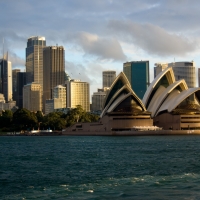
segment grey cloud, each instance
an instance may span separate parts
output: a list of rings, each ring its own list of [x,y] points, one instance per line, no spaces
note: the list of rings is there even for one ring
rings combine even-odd
[[[9,52],[8,55],[8,60],[11,61],[12,65],[12,68],[17,68],[24,69],[25,67],[25,60],[19,57],[14,53],[13,52]]]
[[[73,62],[66,61],[65,64],[66,68],[65,70],[68,75],[73,79],[79,79],[82,81],[87,82],[90,84],[90,88],[91,94],[96,91],[97,91],[97,88],[101,88],[102,86],[102,73],[103,69],[101,65],[95,63],[91,63],[87,65],[77,64],[71,63]]]
[[[86,54],[93,55],[97,56],[97,58],[105,60],[110,60],[122,61],[126,59],[126,57],[123,52],[122,48],[119,42],[115,39],[111,38],[112,39],[106,38],[100,38],[99,36],[92,34],[84,32],[82,32],[70,36],[70,39],[74,41],[79,45],[81,46],[83,50]]]
[[[187,38],[181,35],[176,34],[172,33],[169,33],[162,28],[159,27],[155,25],[149,24],[141,24],[135,23],[128,21],[120,21],[112,20],[108,25],[109,29],[113,32],[111,34],[116,33],[121,36],[122,39],[127,42],[133,42],[133,44],[137,46],[141,49],[150,54],[154,55],[163,56],[167,56],[184,55],[191,52],[195,51],[198,45],[194,42],[196,41],[191,41]]]

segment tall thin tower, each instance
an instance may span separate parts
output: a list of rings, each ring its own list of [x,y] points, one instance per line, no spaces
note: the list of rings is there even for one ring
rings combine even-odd
[[[43,87],[43,108],[45,108],[44,103],[45,105],[45,100],[54,98],[53,97],[53,88],[56,86],[60,85],[64,85],[65,81],[65,51],[63,47],[61,46],[47,46],[49,47],[45,47],[43,51],[43,63],[44,69],[43,67],[44,72]]]
[[[41,85],[41,89],[43,92],[43,47],[47,46],[46,45],[46,42],[45,37],[34,36],[29,38],[28,38],[27,42],[26,53],[26,79],[27,83],[31,83],[33,82],[38,83]]]

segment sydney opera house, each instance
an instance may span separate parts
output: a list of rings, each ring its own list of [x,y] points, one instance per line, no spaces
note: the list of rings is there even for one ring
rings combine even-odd
[[[99,121],[94,123],[78,123],[66,129],[65,132],[82,132],[80,133],[88,132],[95,133],[99,132],[103,133],[110,132],[130,131],[137,130],[137,127],[149,128],[145,130],[150,130],[154,127],[159,127],[165,130],[186,130],[191,129],[196,130],[200,130],[200,88],[189,88],[184,80],[176,81],[173,70],[170,66],[157,75],[148,88],[142,100],[134,93],[128,80],[123,72],[122,72],[117,76],[112,85],[105,98],[102,112]]]

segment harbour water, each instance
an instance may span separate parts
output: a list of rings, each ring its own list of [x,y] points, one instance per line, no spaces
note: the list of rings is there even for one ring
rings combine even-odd
[[[114,199],[200,199],[200,136],[185,135],[187,136],[136,136],[132,137],[96,136],[29,136],[5,136],[0,137],[0,199],[68,199],[90,199],[88,200]]]

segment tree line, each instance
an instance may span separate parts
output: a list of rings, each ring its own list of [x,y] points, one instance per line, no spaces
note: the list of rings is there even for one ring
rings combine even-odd
[[[98,121],[99,117],[98,115],[93,114],[89,113],[84,110],[83,110],[81,106],[77,106],[76,108],[72,109],[66,114],[65,114],[61,112],[52,112],[47,115],[45,115],[45,117],[41,111],[37,111],[36,113],[30,111],[24,108],[16,110],[14,113],[10,110],[8,110],[2,111],[2,115],[0,117],[0,130],[4,132],[9,131],[20,131],[22,130],[26,131],[35,130],[45,130],[49,129],[54,130],[61,130],[74,124],[78,122],[94,122]]]

